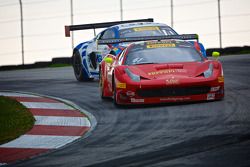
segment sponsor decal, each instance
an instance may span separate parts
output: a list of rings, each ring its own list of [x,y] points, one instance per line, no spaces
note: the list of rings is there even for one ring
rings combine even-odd
[[[219,90],[220,88],[220,86],[216,86],[218,87],[211,87],[210,91],[213,92],[215,92]]]
[[[156,71],[152,72],[149,72],[148,75],[159,75],[164,74],[179,73],[184,73],[187,71],[184,69],[165,69],[163,70]]]
[[[139,99],[131,98],[131,101],[132,103],[135,102],[143,103],[144,101],[144,99]]]
[[[153,44],[172,44],[172,42],[170,41],[149,41],[145,43],[148,45]],[[176,43],[176,42],[175,41],[175,43]]]
[[[161,98],[160,101],[181,101],[190,100],[190,97],[171,97],[167,98]]]
[[[115,52],[119,49],[115,47],[114,49],[113,47],[113,51],[115,51]]]
[[[131,97],[135,96],[135,92],[131,91],[127,91],[126,94],[127,96]]]
[[[145,27],[141,27],[133,28],[134,31],[149,31],[160,30],[159,27],[152,26],[149,26]]]
[[[207,94],[207,100],[214,100],[215,98],[215,93],[211,93]]]
[[[126,89],[126,83],[117,83],[116,86],[117,88]]]
[[[166,80],[166,84],[168,85],[172,85],[179,84],[179,80],[173,77],[171,78]]]
[[[135,64],[142,62],[143,62],[144,59],[142,58],[137,58],[133,59],[132,63]]]
[[[159,43],[157,44],[149,44],[145,47],[150,48],[160,48],[171,47],[175,47],[177,46],[173,43]]]
[[[220,77],[218,77],[218,81],[219,83],[223,83],[224,81],[224,77],[222,76]]]

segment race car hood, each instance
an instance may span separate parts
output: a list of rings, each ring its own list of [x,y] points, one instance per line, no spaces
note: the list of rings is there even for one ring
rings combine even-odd
[[[181,78],[192,77],[196,77],[202,75],[204,71],[206,71],[208,68],[210,63],[213,63],[210,61],[205,61],[203,62],[196,62],[176,63],[156,64],[150,64],[136,65],[130,66],[128,67],[131,72],[135,74],[140,76],[141,78],[153,80],[151,79],[165,79],[174,76]]]

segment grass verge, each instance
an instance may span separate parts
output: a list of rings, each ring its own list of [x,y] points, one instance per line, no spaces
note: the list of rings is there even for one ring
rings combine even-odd
[[[54,68],[59,67],[63,67],[72,66],[69,64],[52,64],[48,66]]]
[[[0,96],[0,144],[2,144],[14,139],[25,133],[33,127],[35,120],[33,116],[28,110],[26,107],[25,107],[20,103],[13,99],[6,97]]]

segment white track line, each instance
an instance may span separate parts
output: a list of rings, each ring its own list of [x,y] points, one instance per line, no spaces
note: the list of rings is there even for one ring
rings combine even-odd
[[[14,93],[4,92],[0,92],[0,96],[4,96],[17,97],[40,97],[38,96],[28,94]]]
[[[71,117],[55,116],[34,116],[36,120],[35,125],[43,125],[66,126],[85,126],[89,127],[91,126],[89,121],[87,117]]]
[[[21,102],[22,104],[28,108],[33,108],[48,109],[64,109],[73,110],[75,109],[71,107],[67,105],[66,105],[63,103],[54,103],[38,102]]]
[[[4,144],[0,145],[0,148],[21,148],[21,149],[30,148],[39,149],[37,148],[50,149],[56,149],[74,141],[82,136],[68,136],[46,135],[34,135],[26,134],[21,136],[16,139]],[[78,117],[52,116],[38,116],[34,115],[35,120],[35,125],[39,125],[60,126],[65,126],[92,127],[88,118],[83,116],[82,117]],[[71,107],[72,106],[66,104],[59,101],[58,100],[59,103],[36,102],[19,102],[21,103],[28,108],[46,109],[69,110],[75,110],[75,108]],[[36,98],[41,96],[38,96],[27,94],[18,93],[0,92],[0,96],[21,97],[34,97]],[[0,163],[0,167],[2,165],[6,165],[6,163]]]
[[[81,137],[79,136],[61,136],[35,135],[23,135],[18,138],[5,144],[1,145],[0,146],[2,148],[38,148],[51,149],[55,149],[65,145]]]

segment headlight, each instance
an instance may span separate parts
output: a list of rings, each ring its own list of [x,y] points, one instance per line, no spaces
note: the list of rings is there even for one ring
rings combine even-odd
[[[136,82],[140,82],[140,76],[133,73],[127,68],[126,67],[125,71],[127,74],[131,79],[132,80]]]
[[[204,77],[207,78],[211,77],[213,73],[213,64],[211,63],[210,62],[209,67],[204,73]]]

